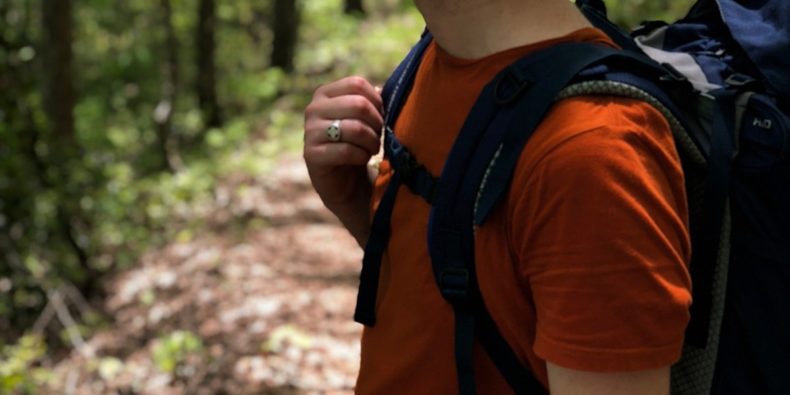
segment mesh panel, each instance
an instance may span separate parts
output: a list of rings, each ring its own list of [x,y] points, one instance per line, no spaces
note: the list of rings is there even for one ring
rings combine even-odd
[[[710,393],[715,369],[721,325],[724,313],[724,307],[730,252],[729,242],[731,230],[731,221],[729,204],[725,210],[725,216],[719,240],[719,248],[712,285],[712,291],[713,295],[711,311],[711,320],[708,332],[708,346],[703,349],[688,345],[684,347],[682,360],[672,367],[672,395],[697,395]]]

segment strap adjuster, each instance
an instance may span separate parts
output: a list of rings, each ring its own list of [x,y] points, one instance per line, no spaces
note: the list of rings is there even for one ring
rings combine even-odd
[[[400,154],[398,159],[399,163],[398,164],[397,171],[400,171],[404,180],[411,180],[414,173],[420,166],[417,162],[412,155],[405,151]]]
[[[735,73],[726,78],[725,83],[726,85],[737,89],[742,91],[745,90],[759,90],[761,86],[760,85],[759,81],[747,75],[738,73]]]
[[[505,105],[515,101],[528,89],[533,85],[533,82],[526,76],[524,72],[514,65],[510,65],[498,79],[494,90],[495,102],[500,105]]]
[[[444,298],[452,301],[466,298],[469,294],[471,282],[471,276],[469,270],[465,268],[448,267],[442,270],[439,277],[439,282],[440,290]]]
[[[401,172],[402,176],[407,180],[415,170],[420,166],[414,158],[396,138],[389,138],[389,143],[391,160],[397,171]]]

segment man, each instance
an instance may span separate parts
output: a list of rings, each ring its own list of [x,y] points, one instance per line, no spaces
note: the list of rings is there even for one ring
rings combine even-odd
[[[669,386],[669,366],[679,358],[690,301],[690,280],[685,266],[690,254],[683,177],[667,121],[652,107],[637,101],[615,97],[577,97],[558,102],[547,115],[522,153],[507,196],[476,234],[477,277],[485,303],[509,345],[552,394],[667,394]],[[519,58],[558,43],[579,41],[613,45],[602,33],[592,28],[570,2],[555,0],[419,0],[415,1],[435,39],[425,53],[412,90],[394,129],[398,138],[433,176],[439,175],[454,140],[481,89],[503,68]],[[447,394],[458,392],[453,354],[453,311],[441,297],[432,274],[425,236],[430,206],[418,196],[401,187],[392,216],[392,232],[381,272],[376,327],[366,327],[362,339],[362,362],[357,387],[358,393]],[[379,149],[382,124],[382,100],[377,89],[361,77],[349,77],[319,88],[306,111],[304,155],[315,190],[362,246],[370,235],[371,205],[375,208],[392,174],[386,160],[372,184],[365,165]],[[479,346],[474,352],[478,394],[510,393],[510,388]]]

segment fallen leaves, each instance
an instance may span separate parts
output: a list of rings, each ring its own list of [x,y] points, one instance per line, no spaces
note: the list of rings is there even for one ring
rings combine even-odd
[[[216,206],[205,214],[214,220],[212,227],[177,239],[164,248],[147,253],[137,266],[117,276],[109,285],[106,309],[114,315],[114,327],[101,331],[86,342],[98,357],[90,360],[75,353],[55,366],[57,377],[53,391],[67,383],[78,394],[302,394],[351,394],[358,370],[360,326],[352,322],[361,252],[353,239],[323,207],[311,189],[304,166],[299,158],[285,159],[271,176],[256,179],[241,177],[216,187]],[[236,217],[268,224],[247,229],[240,238],[225,232]]]

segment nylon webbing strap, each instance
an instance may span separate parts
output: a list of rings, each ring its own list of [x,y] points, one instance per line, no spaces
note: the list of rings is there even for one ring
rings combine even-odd
[[[432,40],[432,35],[426,30],[423,34],[419,42],[412,48],[407,56],[396,69],[386,83],[382,92],[382,97],[386,100],[385,111],[385,127],[393,128],[401,109],[404,104],[409,92],[421,60],[425,51]]]
[[[371,232],[365,247],[356,309],[354,316],[355,321],[368,326],[374,326],[376,319],[375,312],[381,263],[382,258],[388,244],[390,235],[390,220],[398,190],[403,180],[398,172],[395,172],[379,204],[371,225]],[[426,30],[419,42],[415,45],[402,63],[397,68],[385,86],[382,95],[385,100],[385,147],[391,144],[391,133],[386,132],[391,130],[405,101],[425,50],[432,39],[430,35]]]
[[[692,291],[693,301],[690,312],[692,318],[686,330],[687,343],[703,348],[707,345],[713,297],[713,280],[718,254],[725,207],[730,193],[730,182],[731,166],[734,152],[735,104],[736,90],[726,89],[712,93],[716,99],[713,114],[713,123],[707,173],[700,225],[697,229],[692,229],[694,249],[689,270],[694,283]]]
[[[387,139],[388,143],[385,147],[385,153],[389,159],[395,173],[400,173],[402,182],[415,194],[421,196],[429,205],[433,203],[437,186],[438,186],[438,179],[432,176],[424,166],[418,163],[411,153],[401,144],[391,129],[387,128]]]
[[[455,354],[455,363],[460,395],[474,395],[476,392],[476,385],[474,376],[473,355],[475,331],[475,313],[467,306],[453,305],[455,323],[454,324],[456,341],[454,350]],[[459,342],[458,339],[464,340]]]
[[[379,203],[379,207],[374,216],[370,235],[365,247],[365,251],[361,273],[357,304],[353,320],[368,326],[374,326],[376,319],[375,312],[381,257],[386,248],[390,233],[390,214],[394,205],[400,183],[399,175],[395,173],[392,178],[385,193]]]

